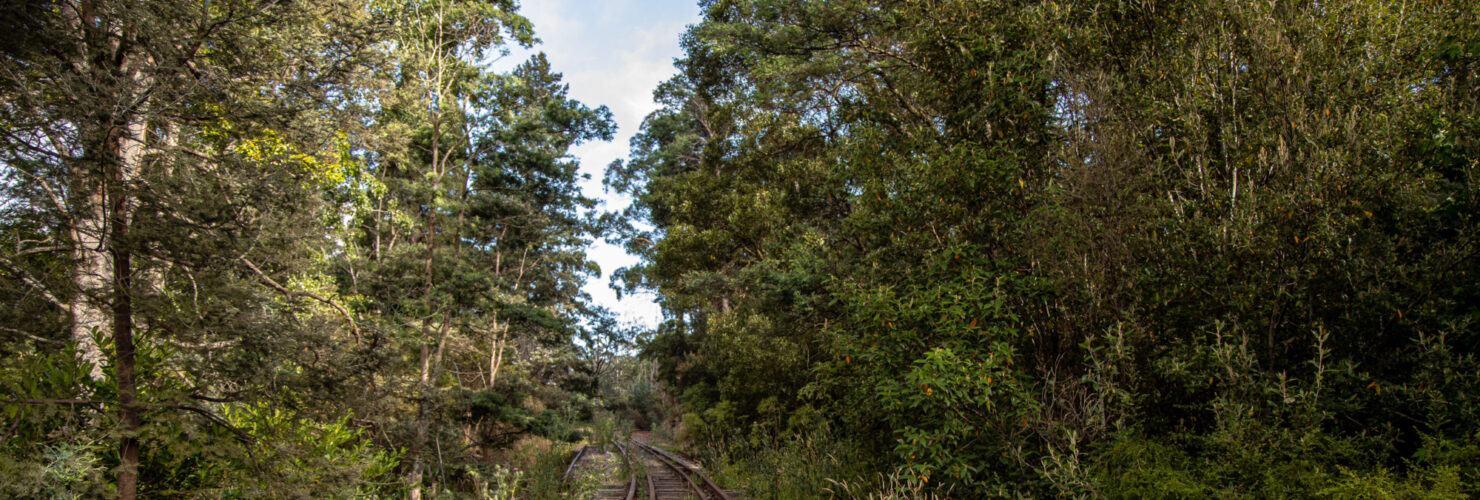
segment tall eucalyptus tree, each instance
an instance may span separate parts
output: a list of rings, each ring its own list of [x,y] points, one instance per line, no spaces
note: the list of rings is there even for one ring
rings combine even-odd
[[[584,247],[598,228],[587,213],[595,204],[579,192],[576,167],[567,150],[579,142],[610,138],[613,124],[606,108],[592,109],[567,97],[565,86],[541,54],[503,75],[490,69],[490,60],[508,56],[510,42],[528,47],[535,41],[528,21],[516,14],[512,2],[457,2],[437,0],[398,6],[392,58],[399,62],[384,75],[389,89],[367,137],[367,164],[375,186],[367,202],[355,209],[352,252],[343,253],[341,290],[359,298],[401,355],[382,371],[388,393],[380,425],[396,430],[395,442],[407,446],[405,484],[414,499],[426,488],[439,492],[468,460],[462,452],[448,456],[450,442],[461,449],[486,450],[500,421],[461,422],[459,418],[478,412],[457,405],[490,397],[514,399],[517,391],[497,385],[510,362],[507,355],[569,344],[576,321],[586,313],[580,286],[597,269],[584,256]]]

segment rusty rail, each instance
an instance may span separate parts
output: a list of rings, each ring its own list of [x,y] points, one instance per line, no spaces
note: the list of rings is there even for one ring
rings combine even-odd
[[[717,485],[705,475],[684,464],[681,460],[664,451],[644,442],[633,440],[637,445],[650,453],[660,462],[685,480],[689,484],[690,488],[700,499],[711,498],[719,500],[734,500],[731,495]],[[656,493],[652,486],[651,474],[648,474],[651,498],[656,500]],[[696,483],[692,476],[698,476],[701,481]]]
[[[574,468],[589,446],[590,445],[583,445],[579,451],[575,454],[562,477],[562,482],[568,481],[570,475]]]
[[[626,491],[624,496],[625,500],[635,500],[637,486],[636,473],[631,460],[625,449],[620,442],[612,441],[617,448],[618,452],[622,455],[626,467],[629,474],[629,479]]]

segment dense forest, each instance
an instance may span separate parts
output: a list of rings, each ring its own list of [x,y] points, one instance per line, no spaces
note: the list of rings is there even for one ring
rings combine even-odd
[[[571,145],[611,137],[609,111],[570,100],[560,77],[539,54],[508,72],[494,72],[486,62],[537,39],[512,1],[122,1],[6,2],[0,104],[4,174],[0,269],[6,307],[0,308],[0,390],[5,418],[0,497],[421,497],[422,491],[487,491],[517,475],[493,456],[525,433],[566,440],[595,393],[589,337],[614,333],[579,289],[596,272],[584,248],[608,226],[589,210],[595,202],[578,190]]]
[[[1480,78],[1480,3],[1465,1],[866,1],[714,0],[685,38],[681,74],[656,90],[663,109],[649,117],[628,161],[609,169],[607,183],[640,199],[629,216],[652,222],[653,232],[629,231],[628,247],[647,263],[619,274],[625,287],[658,289],[668,318],[644,351],[679,404],[679,425],[739,478],[755,477],[757,495],[787,497],[878,482],[942,497],[1258,497],[1465,498],[1480,490]]]
[[[1480,494],[1480,3],[1461,0],[1226,1],[701,0],[702,19],[684,33],[677,75],[652,91],[657,103],[623,159],[606,167],[604,186],[636,202],[609,214],[582,188],[573,146],[615,137],[609,109],[577,100],[543,54],[503,70],[495,61],[537,46],[536,29],[513,0],[17,0],[0,3],[0,442],[0,496],[16,498],[556,498],[580,495],[560,482],[572,444],[644,429],[703,460],[714,478],[752,498],[1469,498]],[[600,278],[626,293],[656,293],[665,320],[651,328],[623,324],[581,288]],[[619,242],[642,263],[604,273],[587,252],[596,240]]]

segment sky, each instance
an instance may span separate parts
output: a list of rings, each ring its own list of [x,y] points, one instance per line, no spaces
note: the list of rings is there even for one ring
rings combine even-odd
[[[563,74],[571,97],[593,107],[604,105],[610,109],[619,128],[613,141],[583,144],[572,151],[581,163],[581,172],[591,177],[581,185],[586,195],[602,201],[602,210],[618,211],[630,204],[629,198],[604,191],[601,181],[605,167],[614,160],[626,158],[630,139],[639,129],[643,118],[659,107],[653,102],[652,89],[676,73],[673,63],[681,54],[679,38],[688,25],[699,21],[698,0],[524,0],[520,12],[531,21],[541,42],[530,51],[516,51],[504,60],[511,68],[536,51],[545,53],[553,69]],[[637,263],[637,258],[626,253],[622,248],[597,241],[588,253],[599,265],[604,275],[587,283],[584,290],[592,296],[594,303],[616,311],[621,321],[653,327],[661,320],[661,314],[652,294],[628,294],[619,301],[608,283],[612,271]]]

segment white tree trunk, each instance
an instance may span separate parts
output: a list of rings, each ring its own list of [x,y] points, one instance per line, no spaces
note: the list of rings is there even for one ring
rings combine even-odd
[[[104,376],[103,370],[104,356],[94,336],[95,331],[105,336],[109,336],[111,319],[106,310],[105,298],[112,281],[112,263],[108,253],[102,250],[105,215],[101,193],[89,197],[92,206],[85,207],[84,212],[71,231],[74,244],[74,258],[76,262],[72,278],[76,291],[69,301],[69,312],[72,318],[71,338],[76,345],[82,362],[88,366],[92,377],[101,380]]]
[[[71,338],[76,344],[83,362],[90,366],[90,373],[96,379],[102,379],[105,357],[94,335],[95,331],[106,337],[111,337],[110,291],[116,278],[113,273],[114,266],[107,246],[112,243],[107,240],[109,206],[119,206],[128,212],[134,207],[133,199],[117,204],[105,198],[105,193],[128,193],[142,164],[147,123],[142,105],[131,117],[114,144],[103,144],[104,148],[116,147],[119,165],[116,179],[106,175],[107,167],[78,164],[72,167],[73,185],[89,192],[70,231],[73,242],[73,256],[76,262],[71,279],[76,291],[69,301],[68,308],[72,319]],[[131,73],[141,89],[150,84],[148,77],[142,77],[135,67]],[[122,189],[109,189],[108,182],[123,184]]]

